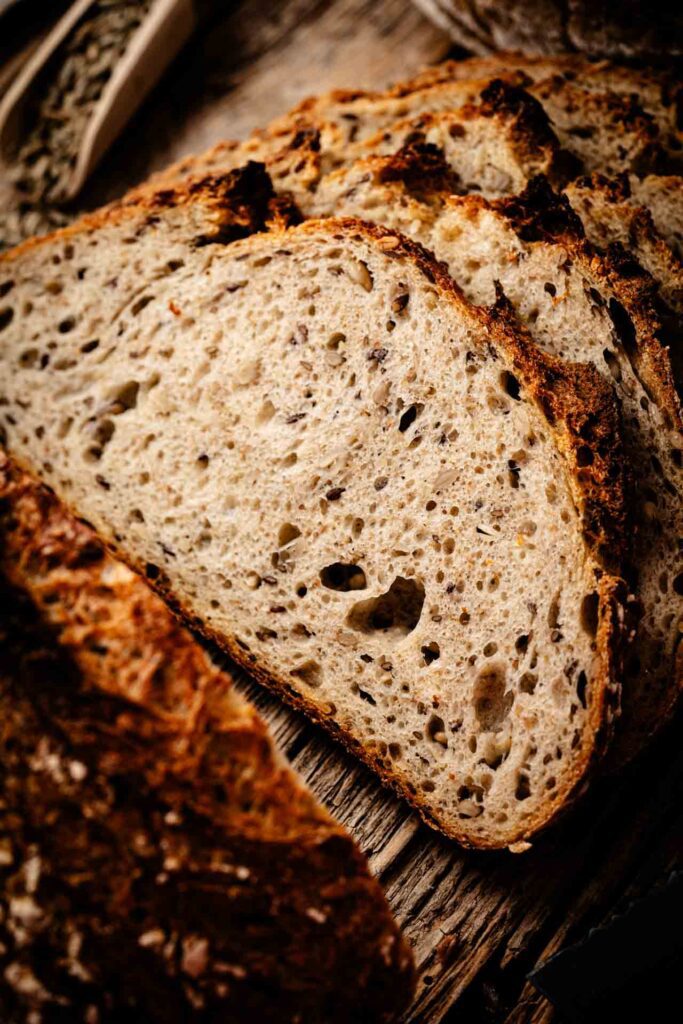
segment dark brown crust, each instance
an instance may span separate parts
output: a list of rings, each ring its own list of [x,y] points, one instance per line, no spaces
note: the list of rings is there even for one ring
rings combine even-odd
[[[416,131],[417,138],[410,140],[395,153],[387,158],[368,158],[368,167],[374,171],[378,182],[384,184],[399,181],[412,193],[424,193],[435,189],[456,193],[460,187],[459,179],[446,160],[442,150],[436,146],[419,140],[419,131]]]
[[[617,243],[612,244],[605,253],[599,253],[587,242],[581,222],[565,196],[558,196],[541,178],[531,181],[521,196],[492,201],[490,205],[508,219],[522,239],[528,241],[545,241],[563,246],[574,260],[580,262],[585,272],[614,296],[611,301],[622,307],[632,323],[636,342],[627,352],[639,377],[648,392],[654,396],[670,428],[683,430],[683,415],[670,358],[667,351],[669,326],[666,309],[659,295],[657,284],[626,249]]]
[[[545,241],[556,242],[558,238],[578,240],[584,239],[585,235],[582,223],[566,198],[555,193],[545,178],[538,176],[530,180],[523,192],[516,196],[495,201],[491,204],[514,224],[516,231],[523,240],[528,242]]]
[[[520,85],[515,85],[500,78],[495,78],[481,93],[478,109],[483,116],[503,116],[506,121],[510,120],[514,123],[516,132],[523,141],[527,136],[534,139],[538,147],[554,147],[558,145],[556,136],[551,127],[548,117],[539,101]]]
[[[443,113],[426,113],[397,123],[386,131],[404,133],[411,125],[416,139],[407,136],[406,142],[419,141],[431,126],[441,123],[454,127],[485,118],[497,121],[502,135],[509,139],[517,154],[521,164],[529,166],[528,175],[542,170],[557,187],[561,187],[577,175],[582,167],[576,157],[562,149],[542,105],[524,89],[501,79],[495,79],[483,89],[478,99],[455,110]],[[366,142],[366,149],[371,150],[378,138],[386,133],[380,133]],[[432,191],[441,186],[435,181]]]
[[[11,864],[3,860],[3,895],[26,900],[41,913],[25,918],[11,907],[0,923],[0,1005],[3,1015],[41,1005],[42,1021],[85,1019],[88,1006],[96,1006],[101,1022],[132,1021],[308,1021],[389,1020],[408,1003],[412,965],[380,890],[351,839],[315,801],[276,754],[266,728],[253,709],[233,693],[230,677],[219,671],[141,579],[114,563],[89,529],[69,516],[50,491],[23,475],[0,452],[0,589],[4,614],[0,623],[0,747],[3,756],[1,834],[11,841]],[[39,879],[27,888],[28,863],[40,864]],[[53,995],[42,1005],[35,980]],[[75,953],[69,935],[79,935]]]
[[[8,263],[37,247],[84,232],[94,232],[106,226],[121,223],[131,217],[146,216],[150,224],[166,210],[199,205],[206,211],[207,230],[194,240],[198,244],[227,243],[271,227],[286,227],[301,220],[299,212],[286,196],[275,195],[272,180],[261,163],[251,161],[231,171],[186,180],[158,189],[141,189],[91,214],[86,214],[72,224],[44,236],[27,240],[16,247],[0,254],[0,265]]]
[[[292,231],[306,235],[324,229],[325,235],[356,238],[378,247],[391,258],[412,263],[479,330],[483,327],[493,347],[504,351],[513,362],[522,382],[548,420],[566,461],[576,500],[582,515],[587,549],[599,569],[608,550],[612,564],[624,553],[630,533],[626,511],[624,465],[617,410],[613,394],[597,373],[587,367],[570,367],[542,353],[502,306],[493,311],[478,310],[467,303],[445,269],[427,251],[394,232],[351,219],[306,223]],[[353,738],[351,722],[346,728],[331,719],[320,705],[296,692],[288,680],[276,679],[264,671],[232,638],[213,634],[173,593],[163,574],[151,581],[176,611],[200,632],[216,642],[255,677],[322,725],[377,771],[381,778],[409,800],[428,823],[468,846],[497,847],[523,841],[562,812],[585,785],[587,775],[600,754],[611,728],[618,685],[617,668],[622,635],[620,607],[624,597],[618,579],[605,570],[598,586],[603,597],[601,608],[610,619],[601,620],[598,635],[597,667],[592,682],[590,722],[585,731],[572,769],[534,822],[530,822],[522,834],[511,833],[501,840],[472,839],[428,809],[415,793],[409,778],[393,765],[390,770],[376,750],[363,747]],[[588,445],[596,452],[591,467],[582,466],[579,452]],[[129,553],[119,553],[135,564]]]

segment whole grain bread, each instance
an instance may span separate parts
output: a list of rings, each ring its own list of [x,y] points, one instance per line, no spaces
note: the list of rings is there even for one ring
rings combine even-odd
[[[533,82],[513,71],[499,74],[496,80],[503,80],[518,88],[524,86],[530,95],[540,102],[561,144],[580,159],[586,173],[597,171],[612,174],[628,171],[642,174],[680,168],[680,152],[666,149],[655,119],[642,109],[635,98],[608,90],[594,91],[558,76]],[[322,141],[324,146],[338,151],[343,156],[351,145],[364,142],[394,124],[429,113],[449,112],[475,100],[493,79],[466,79],[441,81],[422,87],[389,90],[385,93],[333,93],[305,101],[279,121],[274,122],[269,131],[279,137],[291,136],[295,131],[322,124],[328,126],[331,142]]]
[[[143,185],[142,194],[193,175],[226,171],[251,160],[264,161],[278,189],[305,189],[313,192],[322,176],[372,152],[389,152],[426,128],[437,135],[450,131],[449,146],[464,164],[461,178],[466,184],[475,168],[484,164],[501,170],[493,185],[510,180],[510,166],[526,170],[526,181],[536,173],[545,173],[557,184],[584,171],[615,175],[626,171],[641,174],[677,170],[679,154],[669,152],[663,144],[655,119],[641,108],[634,97],[613,92],[592,90],[558,75],[532,83],[526,75],[513,70],[494,78],[438,80],[432,84],[408,83],[382,93],[339,91],[308,99],[242,143],[224,142],[197,157],[185,159],[156,175]]]
[[[664,317],[656,283],[620,246],[612,245],[602,254],[587,243],[579,216],[541,180],[534,180],[520,197],[489,201],[477,196],[454,197],[445,192],[430,194],[425,186],[415,194],[416,167],[409,178],[401,182],[401,160],[375,158],[324,180],[305,212],[317,217],[335,214],[354,215],[399,229],[431,249],[475,303],[492,304],[500,285],[533,337],[545,350],[566,359],[593,362],[615,386],[623,411],[629,464],[635,473],[638,532],[634,553],[635,577],[644,606],[639,640],[627,667],[623,698],[625,720],[618,739],[621,760],[639,751],[652,734],[672,716],[683,686],[680,639],[683,616],[683,567],[678,539],[683,533],[682,419],[678,390],[683,390],[680,361],[669,358],[671,315]]]
[[[90,529],[69,515],[53,494],[0,457],[0,702],[1,706],[0,841],[3,913],[0,923],[0,1011],[3,1020],[80,1021],[309,1021],[390,1020],[410,996],[411,961],[378,887],[352,840],[319,805],[278,754],[262,720],[142,579],[107,554]]]
[[[330,729],[413,802],[427,820],[462,842],[483,848],[522,844],[580,793],[608,739],[617,703],[624,592],[614,573],[628,545],[624,463],[615,399],[596,371],[546,357],[513,325],[503,300],[491,314],[471,307],[432,257],[399,236],[355,221],[313,222],[225,246],[200,228],[203,200],[197,185],[150,209],[132,205],[8,255],[0,262],[3,289],[1,388],[9,450],[39,474],[193,621],[255,675]],[[177,219],[185,202],[194,207],[185,233]],[[55,319],[53,294],[59,290],[61,311]]]

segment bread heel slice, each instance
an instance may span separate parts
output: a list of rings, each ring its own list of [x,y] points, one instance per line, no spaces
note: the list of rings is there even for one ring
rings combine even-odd
[[[109,1020],[136,1018],[156,1022],[226,1019],[237,1022],[394,1020],[411,999],[412,959],[362,854],[284,761],[259,715],[141,578],[107,554],[91,530],[70,516],[54,495],[0,455],[0,593],[4,609],[0,624],[0,727],[3,876],[9,911],[0,924],[3,941],[21,934],[21,952],[10,950],[0,985],[0,1001],[26,1018],[47,1013],[81,1021],[97,1010]]]

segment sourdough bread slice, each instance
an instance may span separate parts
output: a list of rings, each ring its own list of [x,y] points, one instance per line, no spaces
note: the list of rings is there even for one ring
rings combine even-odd
[[[666,154],[655,120],[641,108],[635,99],[607,91],[595,92],[559,78],[553,78],[526,85],[528,93],[540,102],[561,144],[580,159],[586,172],[598,171],[611,174],[630,171],[640,174],[677,169],[680,165],[679,154]],[[332,143],[323,142],[323,147],[338,151],[342,159],[349,154],[349,148],[375,137],[393,124],[431,113],[450,112],[474,100],[490,82],[466,79],[440,82],[431,86],[401,93],[333,94],[308,100],[271,126],[270,133],[278,137],[290,136],[298,130],[324,125],[331,134]],[[513,74],[501,78],[517,88],[525,82]]]
[[[429,68],[408,81],[397,84],[392,91],[401,94],[444,82],[516,73],[526,76],[533,83],[554,80],[572,82],[591,92],[610,93],[636,100],[642,109],[654,119],[662,136],[663,143],[673,156],[680,155],[682,139],[679,112],[683,94],[683,86],[678,76],[670,70],[619,63],[611,60],[588,60],[580,55],[531,56],[518,52],[504,51],[487,57],[447,61]]]
[[[620,243],[631,251],[639,262],[659,284],[662,296],[675,313],[683,315],[683,263],[658,231],[650,210],[634,202],[630,183],[626,175],[612,180],[597,174],[587,178],[580,178],[570,183],[565,192],[573,207],[580,216],[587,235],[594,244],[604,248],[615,242]]]
[[[62,234],[2,259],[3,341],[0,380],[9,449],[40,475],[207,634],[215,637],[252,673],[323,723],[410,799],[430,823],[473,847],[498,847],[522,842],[557,815],[584,786],[591,766],[606,743],[618,698],[618,656],[623,617],[620,585],[604,564],[617,563],[628,542],[622,451],[614,396],[593,368],[568,366],[541,354],[525,335],[510,327],[503,306],[493,316],[469,306],[437,263],[401,237],[354,221],[311,223],[225,246],[197,246],[193,226],[180,268],[161,278],[139,256],[165,247],[163,213],[153,222],[129,209],[124,247],[117,226]],[[93,261],[107,262],[118,299],[102,309],[101,287],[88,281]],[[56,282],[62,288],[58,317],[51,299]]]
[[[411,959],[362,855],[280,757],[262,720],[142,579],[106,554],[91,530],[71,517],[48,490],[18,471],[0,452],[0,589],[3,611],[0,627],[0,724],[3,899],[6,910],[0,921],[0,1004],[3,1020],[194,1021],[309,1021],[390,1020],[405,1006],[410,994]]]
[[[629,463],[636,476],[638,532],[634,555],[638,589],[644,605],[638,648],[630,658],[623,695],[625,724],[621,730],[620,759],[636,753],[676,707],[683,684],[680,638],[683,621],[683,567],[678,539],[683,535],[681,410],[674,373],[681,365],[670,361],[666,345],[669,335],[655,283],[620,247],[612,246],[607,254],[598,253],[584,240],[581,222],[568,204],[538,180],[520,197],[490,201],[475,196],[459,197],[421,191],[417,198],[411,184],[399,181],[396,161],[375,159],[350,172],[328,176],[306,212],[318,217],[334,213],[358,216],[395,227],[426,245],[443,262],[473,302],[492,304],[499,284],[534,338],[545,350],[563,358],[594,363],[615,386],[624,416]]]

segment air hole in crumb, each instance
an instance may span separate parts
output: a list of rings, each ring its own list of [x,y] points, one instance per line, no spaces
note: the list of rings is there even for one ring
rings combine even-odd
[[[615,381],[620,382],[622,378],[622,373],[618,358],[616,356],[612,351],[606,348],[603,352],[603,357],[607,365],[611,375]]]
[[[406,432],[415,421],[424,408],[424,404],[420,403],[413,403],[401,416],[399,422],[399,431],[402,433]]]
[[[508,715],[513,702],[513,692],[505,692],[505,671],[503,665],[492,665],[485,668],[475,681],[473,693],[473,704],[476,717],[483,730],[489,732],[497,732],[500,728]]]
[[[307,685],[313,688],[319,687],[322,682],[322,668],[315,660],[308,660],[295,669],[291,670],[290,675],[299,679]]]
[[[582,670],[577,677],[577,695],[581,704],[584,709],[587,707],[586,688],[587,690],[587,677],[585,671]]]
[[[513,374],[508,371],[503,371],[500,377],[500,381],[504,391],[515,401],[519,401],[521,396],[521,389],[519,381]]]
[[[366,589],[367,584],[366,577],[362,568],[357,565],[337,562],[323,568],[319,574],[323,586],[334,591],[343,592]]]
[[[520,677],[519,687],[521,692],[528,694],[533,694],[537,685],[538,677],[537,675],[531,672],[526,672]]]
[[[611,298],[608,305],[608,312],[611,319],[617,336],[627,354],[633,355],[636,347],[636,330],[633,321],[626,311],[623,305],[615,299]]]
[[[116,389],[113,396],[113,402],[112,413],[119,414],[135,408],[137,404],[138,395],[140,384],[136,381],[128,381]]]
[[[0,311],[0,331],[6,329],[11,323],[14,317],[14,311],[12,307],[7,307]]]
[[[426,737],[432,742],[436,743],[445,748],[448,746],[445,724],[442,718],[434,714],[432,714],[427,723],[425,730]]]
[[[582,600],[580,617],[582,627],[590,636],[595,637],[597,632],[598,624],[598,616],[599,598],[597,592],[593,592],[586,595]]]
[[[74,328],[76,324],[75,317],[67,317],[58,324],[58,331],[63,334],[71,332]]]
[[[438,643],[433,641],[428,644],[421,647],[421,651],[426,665],[429,665],[440,658],[440,649]]]
[[[581,445],[577,450],[576,456],[577,458],[577,463],[579,467],[585,467],[591,465],[594,460],[593,452],[587,445]]]
[[[138,315],[147,305],[153,301],[154,297],[153,295],[144,295],[133,303],[130,311],[132,316]]]
[[[520,801],[526,800],[531,794],[529,778],[525,774],[521,773],[518,776],[515,794],[516,799]]]
[[[679,574],[675,576],[672,582],[673,591],[680,596],[683,596],[683,573],[679,573]]]
[[[376,597],[355,604],[348,613],[346,623],[351,628],[367,634],[378,632],[399,637],[407,635],[414,630],[420,619],[425,598],[424,585],[415,579],[406,579],[399,576],[394,579],[388,591]]]

